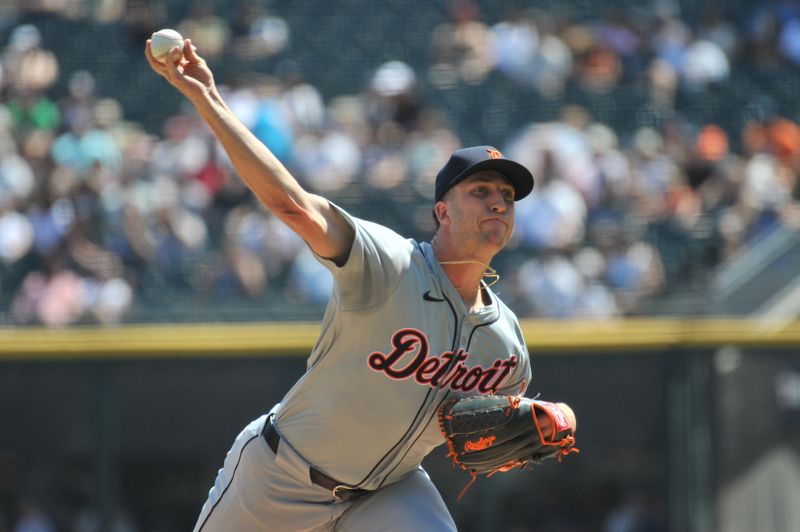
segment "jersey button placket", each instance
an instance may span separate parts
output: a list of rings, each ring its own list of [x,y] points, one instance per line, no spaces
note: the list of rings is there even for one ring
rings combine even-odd
[[[470,323],[472,321],[471,314],[467,314],[462,320],[460,324],[459,344],[458,348],[467,350],[467,343],[469,339]]]

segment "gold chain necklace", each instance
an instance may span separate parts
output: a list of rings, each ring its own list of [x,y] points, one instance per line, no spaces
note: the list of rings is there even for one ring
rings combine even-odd
[[[441,261],[438,262],[442,265],[475,264],[479,264],[483,266],[487,270],[483,273],[482,277],[487,277],[492,279],[492,281],[486,284],[487,288],[492,286],[498,282],[500,278],[500,276],[495,269],[488,265],[480,261],[475,260],[471,259],[467,259],[463,260]]]

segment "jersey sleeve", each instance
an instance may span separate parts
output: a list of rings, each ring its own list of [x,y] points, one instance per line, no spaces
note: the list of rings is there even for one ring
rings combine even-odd
[[[377,305],[385,301],[397,288],[404,273],[408,270],[413,250],[411,241],[381,225],[354,217],[336,205],[331,203],[354,229],[355,234],[353,243],[348,258],[341,267],[331,260],[315,255],[318,261],[331,271],[334,279],[334,291],[333,296],[343,310],[357,310]]]

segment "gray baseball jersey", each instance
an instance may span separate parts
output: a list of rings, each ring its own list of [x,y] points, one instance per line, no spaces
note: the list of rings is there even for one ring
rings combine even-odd
[[[276,424],[287,441],[314,466],[343,483],[372,490],[410,474],[432,449],[444,442],[435,413],[446,397],[491,393],[516,394],[523,392],[531,376],[528,352],[516,317],[489,289],[491,304],[474,313],[469,311],[437,261],[430,245],[402,237],[388,228],[350,216],[339,209],[355,230],[355,239],[347,262],[341,267],[328,260],[319,259],[334,275],[335,288],[323,319],[321,335],[310,356],[306,373],[286,395],[276,413]]]
[[[426,454],[445,441],[438,426],[437,411],[446,398],[489,393],[522,394],[531,376],[528,353],[515,315],[487,288],[492,303],[477,312],[470,312],[436,260],[431,245],[406,239],[384,227],[352,217],[341,211],[356,232],[349,257],[343,267],[321,258],[335,278],[335,288],[323,320],[321,334],[309,358],[307,371],[272,411],[249,424],[236,439],[200,513],[194,532],[241,530],[331,531],[366,532],[374,530],[455,531],[455,525],[440,495],[420,465]],[[373,491],[359,500],[341,500],[310,478],[311,470],[320,471],[338,483]],[[279,442],[268,437],[270,426],[279,433]]]

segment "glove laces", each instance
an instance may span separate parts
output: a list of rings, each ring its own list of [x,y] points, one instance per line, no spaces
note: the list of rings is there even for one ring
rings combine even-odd
[[[563,458],[568,455],[572,453],[580,453],[579,449],[574,447],[575,443],[574,435],[568,435],[563,438],[560,443],[560,448],[558,451],[557,458],[558,462],[562,462]]]

